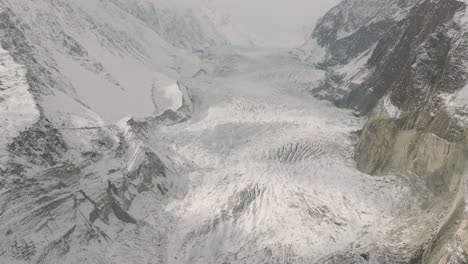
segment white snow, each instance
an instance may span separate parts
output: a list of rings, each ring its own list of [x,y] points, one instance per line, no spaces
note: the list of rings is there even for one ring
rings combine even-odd
[[[223,36],[215,32],[215,27],[210,19],[193,11],[190,6],[182,9],[170,5],[162,7],[153,5],[153,1],[89,1],[83,0],[70,2],[61,0],[57,4],[43,0],[33,2],[21,0],[2,3],[22,17],[24,23],[35,26],[27,29],[27,35],[45,51],[40,54],[56,64],[53,70],[58,69],[63,78],[58,80],[68,85],[60,88],[66,93],[78,99],[108,122],[115,122],[125,116],[130,115],[141,117],[152,115],[155,111],[151,93],[154,80],[170,80],[173,84],[178,79],[190,76],[203,67],[201,61],[192,52],[203,48],[203,44],[216,47],[227,43]],[[184,36],[183,43],[178,43],[179,36]],[[148,5],[148,10],[141,7]],[[165,16],[158,16],[161,12]],[[148,14],[144,11],[153,12]]]
[[[326,58],[327,52],[326,48],[322,47],[318,44],[316,39],[311,38],[307,41],[298,49],[295,50],[296,55],[300,59],[307,61],[310,63],[318,63],[322,62]]]
[[[177,111],[183,104],[183,93],[179,87],[178,83],[173,83],[168,85],[162,84],[156,81],[153,84],[153,100],[156,110],[154,114],[159,115],[168,110]]]
[[[161,128],[149,136],[154,145],[164,145],[187,160],[195,168],[189,172],[190,190],[184,199],[175,201],[168,207],[179,220],[169,240],[169,263],[221,263],[228,260],[232,263],[261,263],[259,253],[266,247],[274,249],[272,259],[281,255],[284,248],[312,263],[318,258],[343,249],[358,241],[364,245],[372,245],[390,240],[386,233],[403,224],[404,220],[421,213],[416,195],[405,180],[394,176],[379,178],[364,175],[356,169],[353,159],[354,140],[350,136],[351,132],[360,128],[363,120],[353,117],[349,111],[337,109],[329,104],[317,101],[307,95],[295,81],[296,75],[287,75],[287,67],[295,67],[276,54],[268,54],[251,52],[238,60],[235,69],[211,82],[202,84],[193,92],[202,99],[200,107],[191,120],[185,123]],[[283,82],[270,82],[271,78],[278,78],[283,75]],[[262,72],[271,72],[275,75],[266,75]],[[322,73],[316,72],[317,81]]]
[[[468,105],[468,84],[456,94],[455,99],[455,103],[459,104],[461,106],[467,107]]]
[[[379,107],[383,108],[379,110],[384,111],[379,113],[382,114],[391,118],[399,118],[401,115],[402,114],[400,109],[392,103],[390,97],[388,96],[386,96],[381,99],[381,100],[378,107]]]
[[[36,106],[34,98],[29,91],[29,86],[26,79],[26,69],[21,65],[17,64],[6,50],[0,48],[0,136],[0,170],[6,165],[8,158],[7,148],[12,139],[17,136],[23,131],[35,123],[39,117],[39,111]]]
[[[468,126],[468,84],[462,89],[454,94],[445,94],[441,95],[449,112],[461,125]]]
[[[40,104],[44,111],[44,115],[51,121],[55,128],[59,129],[68,146],[72,151],[69,152],[68,158],[73,160],[76,162],[82,158],[81,153],[88,151],[92,151],[96,149],[95,144],[95,140],[101,138],[109,125],[101,117],[74,98],[61,91],[53,90],[53,94],[41,97]]]
[[[338,66],[337,72],[344,74],[351,77],[347,77],[349,78],[353,78],[356,74],[356,73],[366,69],[366,65],[368,61],[372,55],[376,45],[374,45],[367,50],[363,52],[351,61],[348,63],[342,66]]]

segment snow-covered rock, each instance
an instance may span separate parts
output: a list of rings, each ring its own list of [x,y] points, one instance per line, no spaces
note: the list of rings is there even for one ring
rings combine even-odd
[[[346,0],[341,2],[324,15],[318,22],[310,38],[301,49],[304,50],[306,60],[315,63],[322,63],[331,66],[339,64],[346,64],[355,57],[366,51],[371,47],[396,23],[404,19],[412,6],[420,0],[403,1],[393,0],[386,1],[376,0]],[[327,51],[326,57],[316,56],[314,50],[317,49],[316,45],[325,48]]]
[[[27,36],[29,41],[42,50],[35,54],[37,60],[42,61],[46,69],[59,75],[54,78],[62,83],[60,89],[83,103],[106,120],[112,123],[129,114],[140,117],[151,115],[155,110],[151,95],[154,80],[177,80],[195,74],[202,63],[198,57],[203,56],[207,48],[216,48],[230,44],[202,9],[191,5],[181,7],[166,1],[120,1],[116,0],[100,1],[34,1],[4,1],[0,4],[12,18],[21,32]]]

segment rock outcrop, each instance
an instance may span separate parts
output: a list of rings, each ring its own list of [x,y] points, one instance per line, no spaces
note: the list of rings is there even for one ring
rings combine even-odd
[[[387,1],[373,0],[344,0],[337,6],[333,8],[319,20],[310,41],[316,41],[318,45],[326,48],[327,52],[325,60],[319,63],[324,67],[328,67],[340,64],[344,64],[348,63],[358,55],[370,48],[386,34],[395,23],[403,19],[417,0],[404,1],[394,0]],[[309,58],[313,60],[316,58]]]
[[[428,1],[391,1],[375,6],[378,1],[344,1],[320,21],[312,36],[311,42],[315,41],[326,50],[326,57],[314,62],[328,69],[327,80],[319,87],[312,90],[316,97],[332,100],[339,106],[353,108],[361,114],[366,114],[370,117],[360,133],[360,139],[356,148],[356,160],[358,168],[365,173],[379,175],[400,171],[413,173],[424,179],[427,185],[441,200],[432,201],[434,206],[441,202],[445,204],[443,212],[445,219],[439,226],[437,233],[424,249],[424,253],[416,259],[417,263],[466,263],[468,237],[463,230],[466,225],[465,214],[464,185],[468,159],[468,128],[463,121],[467,115],[463,105],[452,103],[453,97],[468,84],[468,28],[466,24],[467,5],[465,1],[450,0]],[[368,12],[372,17],[360,16],[361,8],[370,8],[376,13]],[[343,39],[339,39],[341,32],[350,32]],[[344,13],[350,22],[345,24]],[[354,4],[361,7],[352,8]]]

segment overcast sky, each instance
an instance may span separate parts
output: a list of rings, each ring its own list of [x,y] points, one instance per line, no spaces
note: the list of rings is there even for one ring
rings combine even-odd
[[[306,35],[310,33],[317,18],[324,14],[328,10],[339,2],[339,0],[217,0],[218,3],[223,6],[225,12],[229,13],[234,23],[238,25],[240,29],[260,39],[274,44],[289,45],[297,45],[302,43]]]

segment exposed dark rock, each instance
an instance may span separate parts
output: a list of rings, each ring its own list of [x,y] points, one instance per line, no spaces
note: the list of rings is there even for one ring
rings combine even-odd
[[[379,21],[375,23],[361,27],[353,34],[342,39],[336,40],[326,46],[330,52],[329,56],[325,61],[321,63],[322,67],[327,67],[349,63],[355,57],[369,49],[373,45],[384,36],[393,25],[393,21],[383,20],[385,21]]]
[[[343,84],[343,79],[345,76],[344,74],[340,74],[332,70],[328,70],[326,74],[325,79],[315,88],[311,90],[311,92],[315,98],[322,100],[328,100],[337,103],[341,101],[346,97],[348,93],[342,90],[341,87]]]
[[[466,73],[462,74],[459,63],[453,63],[452,60],[459,60],[460,52],[467,53],[461,47],[466,46],[464,38],[450,32],[454,31],[461,31],[453,20],[455,13],[464,9],[465,5],[458,1],[426,1],[414,8],[407,18],[399,23],[379,41],[366,66],[376,70],[361,86],[354,88],[348,98],[343,101],[342,105],[360,110],[365,113],[370,112],[384,95],[390,92],[392,103],[404,110],[410,110],[420,108],[429,98],[428,96],[438,91],[453,92],[460,88],[466,78]],[[463,40],[459,45],[457,40]]]
[[[62,159],[64,153],[67,151],[68,147],[63,138],[59,130],[53,127],[51,123],[46,118],[42,118],[31,127],[24,131],[9,144],[8,148],[11,153],[18,156],[23,157],[30,161],[31,163],[39,165],[54,166]]]
[[[31,259],[36,253],[36,248],[35,244],[31,241],[27,241],[23,240],[15,241],[11,244],[10,249],[10,253],[12,257],[19,260],[23,260],[27,261]]]
[[[382,8],[371,6],[375,1],[367,1],[371,9],[376,11],[375,15],[359,17],[356,11],[363,7],[356,5],[356,10],[346,8],[357,2],[348,0],[343,2],[320,20],[312,36],[318,43],[327,50],[327,56],[321,67],[328,70],[327,76],[323,84],[312,92],[316,98],[331,100],[341,107],[353,108],[361,113],[369,115],[369,120],[359,135],[360,139],[356,151],[356,159],[359,169],[370,174],[378,175],[400,170],[412,172],[424,178],[429,188],[440,197],[444,198],[450,209],[437,234],[425,250],[414,252],[414,256],[409,263],[458,263],[459,258],[448,252],[448,248],[453,247],[456,239],[466,241],[457,229],[464,217],[462,213],[463,182],[468,158],[467,129],[451,116],[443,99],[446,94],[453,94],[464,87],[468,81],[468,74],[466,67],[468,60],[468,41],[466,29],[462,28],[455,18],[458,14],[466,12],[466,2],[453,0],[432,1],[428,0],[411,2],[399,1],[398,5],[404,10],[413,7],[406,16],[396,19],[389,14],[391,1],[381,1]],[[332,66],[346,64],[365,52],[371,52],[371,56],[364,66],[369,73],[361,83],[342,83],[343,76],[335,74]],[[335,256],[322,263],[362,263],[347,253],[342,256]],[[396,116],[389,115],[383,107],[384,96],[399,112]],[[369,258],[363,258],[378,263],[408,263],[391,261],[376,261],[372,252]]]
[[[416,0],[404,1],[397,0],[379,1],[372,0],[368,1],[345,0],[333,8],[318,21],[315,29],[311,37],[316,40],[319,45],[327,49],[327,58],[319,64],[326,68],[335,65],[348,63],[349,61],[367,50],[377,42],[394,26],[395,22],[401,19],[397,14],[403,17],[406,12],[417,2]]]

